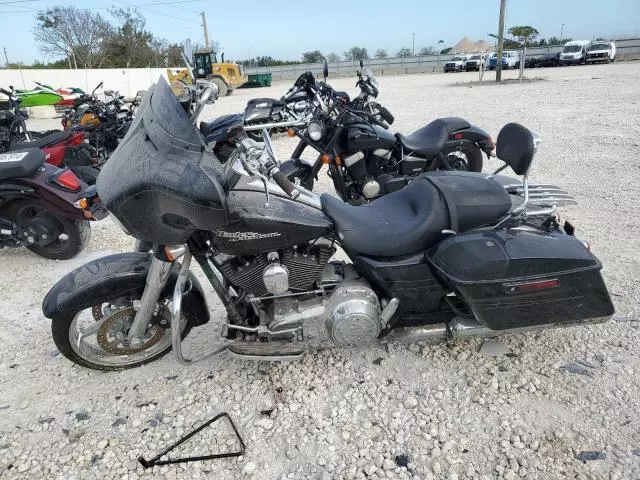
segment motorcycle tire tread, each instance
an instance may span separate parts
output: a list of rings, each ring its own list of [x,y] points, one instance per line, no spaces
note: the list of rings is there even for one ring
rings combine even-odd
[[[124,366],[113,365],[102,365],[90,362],[81,357],[75,352],[70,343],[69,336],[69,329],[74,318],[78,312],[76,311],[52,319],[51,328],[53,340],[56,346],[62,355],[72,362],[78,365],[95,370],[108,371],[119,371],[138,367],[150,363],[163,357],[172,350],[171,344],[166,348],[155,355],[139,362]],[[190,331],[192,327],[187,321],[182,336],[183,341]]]

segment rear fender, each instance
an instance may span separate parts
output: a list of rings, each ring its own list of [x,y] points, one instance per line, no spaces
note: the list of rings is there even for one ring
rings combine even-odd
[[[85,219],[83,212],[74,205],[75,201],[82,196],[83,191],[77,192],[70,192],[57,187],[48,182],[60,169],[52,165],[45,163],[32,176],[16,178],[10,180],[11,184],[10,187],[16,187],[2,193],[4,199],[10,201],[16,199],[27,198],[32,200],[36,203],[62,217],[73,219]]]
[[[490,135],[486,132],[478,127],[472,125],[471,127],[458,130],[451,133],[443,149],[443,153],[447,153],[455,150],[467,143],[472,143],[476,145],[490,157],[495,147],[495,145]]]
[[[66,315],[121,297],[134,294],[141,295],[146,285],[146,279],[152,260],[152,254],[145,252],[131,252],[99,258],[74,270],[62,278],[52,287],[43,300],[42,309],[45,316],[51,319]],[[189,323],[193,326],[203,325],[209,321],[210,317],[203,290],[197,279],[190,272],[191,289],[183,295],[182,312]],[[176,262],[172,268],[169,278],[160,298],[172,295],[178,275],[179,266]]]

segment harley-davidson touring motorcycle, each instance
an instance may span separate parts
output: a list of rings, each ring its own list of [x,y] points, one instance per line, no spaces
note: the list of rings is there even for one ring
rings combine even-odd
[[[407,187],[362,206],[351,206],[330,195],[318,195],[292,183],[280,171],[267,134],[264,146],[244,137],[238,144],[237,160],[223,165],[212,154],[162,78],[147,94],[128,134],[106,164],[96,184],[100,198],[129,235],[154,243],[153,252],[124,253],[97,259],[69,273],[51,288],[43,302],[43,314],[52,320],[52,335],[59,350],[70,360],[85,367],[106,370],[134,367],[155,360],[172,349],[180,363],[190,363],[225,351],[245,359],[282,360],[298,359],[307,349],[395,341],[443,340],[542,328],[601,322],[613,314],[614,309],[600,271],[602,266],[586,244],[576,238],[571,224],[558,224],[557,204],[572,198],[554,186],[529,184],[528,174],[539,140],[521,124],[506,124],[497,138],[497,156],[524,180],[465,172],[430,172],[415,178]],[[204,291],[189,269],[196,260],[227,311],[221,331],[222,343],[192,358],[185,357],[181,342],[191,329],[210,320]],[[350,261],[331,261],[336,248],[341,247]]]

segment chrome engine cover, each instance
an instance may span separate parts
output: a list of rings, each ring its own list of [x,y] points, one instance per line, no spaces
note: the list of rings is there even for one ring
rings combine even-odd
[[[329,296],[319,296],[301,301],[293,297],[278,298],[274,302],[273,318],[268,327],[275,335],[277,331],[301,327],[304,342],[313,346],[328,345],[350,345],[374,342],[382,328],[380,314],[381,310],[379,299],[366,281],[347,274],[346,279],[337,284]],[[327,270],[335,268],[334,264],[328,264]]]
[[[326,327],[330,338],[336,345],[350,345],[374,342],[382,328],[380,318],[380,305],[377,296],[364,280],[343,281],[333,292],[326,307]]]
[[[380,191],[381,191],[381,187],[378,181],[374,180],[370,180],[364,184],[362,188],[362,192],[365,198],[371,199],[379,195]]]

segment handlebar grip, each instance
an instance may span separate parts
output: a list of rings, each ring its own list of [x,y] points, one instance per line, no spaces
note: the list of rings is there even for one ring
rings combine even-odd
[[[289,180],[285,174],[278,170],[274,173],[272,177],[276,184],[289,196],[294,199],[298,197],[299,193],[294,183]]]

